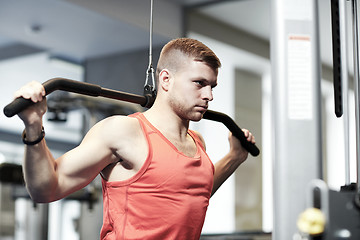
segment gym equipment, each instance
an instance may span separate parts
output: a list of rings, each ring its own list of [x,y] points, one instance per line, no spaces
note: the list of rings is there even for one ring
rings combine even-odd
[[[347,51],[346,47],[347,43],[346,24],[347,15],[345,10],[347,1],[343,0],[331,0],[334,58],[334,88],[335,101],[335,113],[337,117],[341,117],[344,110],[345,160],[345,185],[341,187],[340,191],[330,190],[322,180],[314,180],[309,187],[309,191],[308,206],[312,206],[320,210],[326,215],[326,222],[324,230],[317,237],[324,240],[351,239],[360,239],[360,206],[359,177],[359,167],[360,163],[359,158],[359,70],[358,61],[359,63],[358,37],[357,0],[351,0],[352,8],[352,25],[353,29],[354,71],[355,112],[356,120],[356,144],[357,174],[357,183],[350,183],[349,150],[349,127],[347,95],[348,89],[348,78],[347,73],[348,69],[347,62]],[[316,237],[310,232],[306,232],[311,238]]]
[[[349,150],[348,145],[349,131],[348,125],[349,120],[347,115],[348,109],[347,99],[348,83],[347,70],[348,72],[346,44],[347,46],[346,21],[348,16],[345,11],[347,1],[343,0],[332,0],[331,2],[333,25],[333,41],[334,49],[339,48],[334,55],[334,94],[339,98],[339,102],[335,102],[335,113],[337,117],[341,117],[338,111],[343,103],[344,116],[345,142],[345,185],[341,187],[340,191],[335,191],[328,188],[325,183],[318,182],[310,187],[310,195],[313,199],[317,199],[321,204],[312,203],[324,212],[327,217],[326,227],[322,235],[322,239],[328,240],[337,239],[360,239],[360,230],[359,226],[360,220],[360,215],[359,168],[360,163],[359,154],[359,87],[359,64],[358,33],[357,0],[350,1],[352,6],[353,47],[354,81],[356,129],[356,149],[357,171],[357,183],[350,183]]]
[[[272,101],[273,139],[272,143],[273,159],[273,196],[274,206],[273,210],[274,220],[272,238],[278,240],[297,239],[292,237],[298,230],[296,224],[299,215],[305,206],[304,191],[311,180],[321,178],[321,163],[322,155],[321,132],[320,85],[320,62],[318,38],[318,1],[309,0],[305,1],[289,0],[271,0],[271,18],[272,22],[271,39],[270,45],[271,49],[272,79]]]
[[[63,78],[57,78],[51,79],[43,83],[47,95],[56,90],[62,90],[95,97],[100,96],[139,104],[144,107],[151,107],[156,97],[156,93],[154,71],[152,59],[152,45],[154,1],[151,0],[150,14],[149,45],[149,63],[146,72],[146,78],[144,88],[144,96],[137,95],[114,90],[103,88],[97,85]],[[223,113],[207,110],[203,117],[210,120],[221,122],[239,139],[242,145],[251,155],[256,156],[260,155],[260,151],[255,144],[247,141],[242,131],[230,117]],[[29,106],[33,104],[31,100],[27,100],[22,98],[18,98],[4,108],[4,113],[7,117],[11,117],[25,109]],[[152,84],[149,83],[150,76],[152,80]]]
[[[24,183],[23,174],[21,165],[10,163],[5,162],[0,164],[0,183],[10,183],[19,185],[23,185]]]
[[[344,148],[345,146],[345,183],[346,185],[350,184],[350,168],[349,145],[349,115],[348,106],[349,102],[348,91],[348,84],[349,80],[348,71],[347,40],[346,15],[346,6],[344,0],[331,0],[331,16],[333,56],[333,78],[334,96],[334,100],[335,114],[337,118],[343,117],[344,120],[343,123],[345,135]]]
[[[61,90],[95,97],[99,96],[139,104],[144,107],[150,107],[154,101],[153,95],[148,95],[142,96],[104,88],[98,85],[62,78],[54,78],[43,83],[47,95],[56,90]],[[210,110],[208,110],[204,115],[205,119],[221,122],[239,139],[242,145],[251,155],[256,156],[260,155],[260,151],[255,144],[247,141],[243,132],[230,117],[225,114]],[[22,98],[18,98],[4,107],[4,113],[7,117],[11,117],[35,103],[30,100]]]

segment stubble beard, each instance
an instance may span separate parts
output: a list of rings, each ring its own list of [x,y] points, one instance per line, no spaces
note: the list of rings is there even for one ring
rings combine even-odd
[[[195,106],[186,107],[187,105],[182,101],[175,98],[171,98],[170,100],[169,98],[169,103],[174,112],[183,120],[190,121],[198,122],[199,121],[202,119],[204,113],[200,113],[200,112],[194,110],[194,108]]]

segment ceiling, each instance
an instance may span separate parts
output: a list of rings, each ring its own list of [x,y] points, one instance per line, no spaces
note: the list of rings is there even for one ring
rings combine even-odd
[[[55,55],[62,55],[68,58],[80,61],[86,59],[119,52],[130,51],[134,49],[145,48],[149,47],[149,37],[150,1],[138,0],[51,0],[23,0],[19,1],[7,0],[0,0],[0,22],[5,23],[0,25],[0,48],[16,43],[25,44],[50,51]],[[199,12],[268,41],[270,37],[270,0],[239,0],[235,1],[197,0],[154,0],[153,45],[160,45],[175,37],[182,36],[182,7],[197,7]],[[321,53],[323,62],[328,65],[332,65],[332,59],[330,13],[330,0],[319,0],[320,22]]]
[[[150,25],[150,1],[138,0],[61,0],[22,0],[18,1],[8,0],[0,0],[0,22],[5,23],[0,25],[0,47],[6,47],[14,43],[30,45],[38,48],[45,49],[55,55],[59,55],[77,61],[100,56],[142,48],[148,48],[150,39],[149,35]],[[162,45],[172,38],[182,35],[182,7],[198,5],[207,3],[220,2],[212,0],[154,0],[153,45]]]

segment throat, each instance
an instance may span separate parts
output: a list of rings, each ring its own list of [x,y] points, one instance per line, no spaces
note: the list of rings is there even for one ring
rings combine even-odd
[[[153,114],[154,109],[153,111],[154,105],[150,110],[146,111],[143,115],[152,126],[165,138],[166,138],[175,149],[183,154],[188,157],[194,157],[197,152],[197,146],[193,137],[189,134],[188,130],[189,124],[189,120],[185,121],[180,118],[168,117],[164,117],[158,118],[159,114]],[[170,123],[175,122],[175,124],[164,124],[164,122]],[[159,116],[164,116],[163,114]]]
[[[177,150],[185,155],[185,156],[190,157],[195,157],[197,152],[197,146],[193,138],[192,138],[188,133],[185,141],[171,140],[169,139],[170,142],[174,145]]]

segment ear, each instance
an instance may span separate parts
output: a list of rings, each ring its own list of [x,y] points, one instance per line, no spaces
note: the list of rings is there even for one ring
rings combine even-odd
[[[168,69],[163,69],[159,74],[159,87],[165,91],[168,91],[170,82],[170,73]]]

